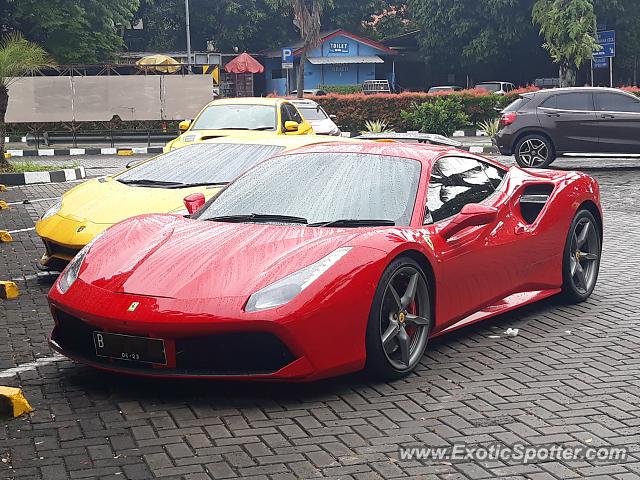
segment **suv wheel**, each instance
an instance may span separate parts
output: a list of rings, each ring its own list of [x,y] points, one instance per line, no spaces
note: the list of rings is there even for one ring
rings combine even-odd
[[[524,137],[517,142],[515,149],[515,159],[519,166],[529,168],[544,168],[550,165],[555,159],[555,154],[552,143],[544,136],[537,134],[532,134]]]

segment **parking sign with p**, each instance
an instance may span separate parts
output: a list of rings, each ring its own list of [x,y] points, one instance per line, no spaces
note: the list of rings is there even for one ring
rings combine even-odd
[[[285,47],[283,48],[282,49],[282,68],[285,69],[292,69],[294,60],[293,53],[293,49],[289,47]]]

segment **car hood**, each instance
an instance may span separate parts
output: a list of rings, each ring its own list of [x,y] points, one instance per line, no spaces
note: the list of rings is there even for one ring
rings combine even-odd
[[[357,233],[352,230],[257,224],[226,223],[194,220],[172,215],[150,215],[132,218],[113,227],[90,249],[79,277],[82,281],[113,292],[182,299],[198,299],[247,296],[269,284],[315,262],[356,237]]]
[[[219,191],[221,187],[207,187],[203,186],[187,188],[173,189],[126,185],[110,178],[91,180],[76,187],[65,194],[62,201],[62,207],[58,215],[67,219],[76,221],[80,223],[113,224],[136,215],[151,213],[168,213],[183,207],[183,198],[192,193],[201,192],[208,198],[212,196]]]

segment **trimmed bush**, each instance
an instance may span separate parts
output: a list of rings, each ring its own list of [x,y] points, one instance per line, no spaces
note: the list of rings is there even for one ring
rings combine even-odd
[[[466,126],[469,121],[469,117],[463,110],[463,101],[457,96],[450,95],[437,98],[433,101],[414,104],[409,111],[402,110],[400,113],[401,118],[409,125],[411,129],[426,133],[431,133],[449,136],[455,131]]]

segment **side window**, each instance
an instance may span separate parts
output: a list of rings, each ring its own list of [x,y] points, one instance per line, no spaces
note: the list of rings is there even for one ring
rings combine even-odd
[[[286,107],[288,106],[284,103],[281,107],[281,123],[284,128],[284,124],[288,121],[294,121],[290,116],[288,109]]]
[[[626,95],[608,92],[606,93],[598,93],[595,95],[596,103],[596,109],[600,111],[621,112],[633,112],[640,113],[640,99],[636,99]]]
[[[560,110],[585,111],[594,111],[593,100],[593,94],[585,92],[581,93],[564,93],[555,96],[557,106],[549,108],[556,108]]]
[[[433,166],[428,191],[427,208],[424,223],[437,222],[459,213],[466,204],[481,202],[495,192],[495,186],[486,171],[486,166],[477,160],[460,157],[446,157],[437,161]],[[499,170],[495,175],[500,176]]]
[[[302,123],[303,121],[302,117],[298,111],[293,105],[289,104],[285,104],[284,107],[288,112],[291,119],[292,120],[298,123]]]
[[[503,169],[487,163],[482,163],[485,173],[489,179],[490,182],[495,190],[499,186],[507,172]]]

